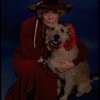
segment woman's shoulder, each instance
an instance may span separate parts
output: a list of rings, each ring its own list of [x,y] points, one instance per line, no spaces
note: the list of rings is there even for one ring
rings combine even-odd
[[[71,23],[64,23],[65,26],[69,28],[74,28],[74,25]]]
[[[71,23],[66,23],[64,24],[71,32],[76,33],[76,31],[73,24]]]
[[[37,17],[35,16],[31,16],[33,17],[30,17],[26,19],[23,20],[21,24],[22,26],[27,25],[27,26],[30,25],[34,25],[34,24],[36,21]]]

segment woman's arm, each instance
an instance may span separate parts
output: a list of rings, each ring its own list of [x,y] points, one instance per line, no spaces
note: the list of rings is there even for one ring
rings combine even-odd
[[[35,59],[40,56],[44,54],[48,49],[45,47],[41,48],[43,47],[39,48],[41,47],[37,48],[39,47],[35,48],[33,48],[33,39],[34,35],[35,27],[36,18],[32,17],[33,18],[29,18],[29,19],[24,21],[21,26],[20,33],[20,56],[24,58],[25,59]],[[38,39],[39,45],[41,43],[40,39],[39,41]],[[41,36],[40,37],[41,39]]]
[[[78,54],[77,58],[73,60],[73,62],[76,66],[79,62],[86,60],[87,58],[88,49],[84,43],[76,36],[74,36],[75,38],[76,44],[78,48],[79,51]],[[67,24],[67,26],[74,35],[77,35],[75,29],[72,24]],[[70,42],[71,44],[73,41],[73,36]]]
[[[75,65],[79,64],[79,62],[86,60],[88,55],[88,49],[84,43],[78,38],[76,38],[76,43],[79,51],[78,54],[77,58],[73,60],[73,62]]]
[[[78,48],[78,54],[76,58],[71,62],[72,61],[66,61],[66,60],[60,65],[61,66],[56,69],[60,72],[63,72],[67,70],[69,70],[76,66],[77,65],[82,61],[86,60],[87,58],[87,56],[88,50],[86,46],[78,37],[74,35],[75,36],[71,36],[71,39],[68,44],[71,46],[69,46],[70,48],[69,49],[74,46],[72,44],[74,43],[73,39],[75,38],[76,44]],[[70,30],[73,34],[75,34],[75,30],[73,26],[71,24],[67,24],[67,28],[68,26]]]

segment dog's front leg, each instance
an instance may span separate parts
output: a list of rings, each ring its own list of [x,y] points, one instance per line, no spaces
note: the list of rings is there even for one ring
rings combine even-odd
[[[61,90],[61,80],[57,79],[57,95],[59,95]]]
[[[71,93],[73,86],[73,81],[70,79],[66,81],[64,89],[64,95],[58,100],[67,100],[70,93]]]

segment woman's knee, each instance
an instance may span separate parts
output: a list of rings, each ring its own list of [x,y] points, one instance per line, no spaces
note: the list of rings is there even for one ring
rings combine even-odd
[[[13,66],[14,70],[17,74],[27,75],[31,75],[37,71],[40,65],[40,63],[39,65],[36,61],[28,59],[29,60],[23,59],[17,59],[17,60],[13,62]]]

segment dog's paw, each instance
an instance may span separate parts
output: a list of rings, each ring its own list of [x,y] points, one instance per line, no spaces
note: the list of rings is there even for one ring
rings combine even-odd
[[[90,86],[86,89],[86,93],[88,93],[92,90],[92,86]]]
[[[76,92],[76,97],[79,97],[83,95],[83,94],[78,92],[77,94]]]
[[[38,63],[42,63],[44,60],[41,56],[37,61]]]
[[[58,100],[67,100],[68,96],[63,96]]]
[[[60,89],[57,89],[57,95],[61,94],[60,93]]]
[[[76,95],[78,97],[82,96],[84,93],[88,93],[92,90],[92,86],[88,86],[88,87],[81,88],[81,91],[77,92]]]

